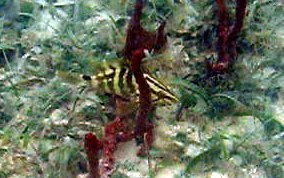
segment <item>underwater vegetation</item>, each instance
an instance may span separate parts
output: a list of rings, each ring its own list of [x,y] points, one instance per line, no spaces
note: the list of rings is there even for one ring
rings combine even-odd
[[[133,178],[156,177],[182,178],[191,177],[282,177],[284,170],[284,147],[283,143],[284,123],[284,92],[283,88],[284,46],[284,3],[279,0],[204,0],[200,1],[176,0],[63,0],[2,0],[0,5],[0,177],[129,177]]]

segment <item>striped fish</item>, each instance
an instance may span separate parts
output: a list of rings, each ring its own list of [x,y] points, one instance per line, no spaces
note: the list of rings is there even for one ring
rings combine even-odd
[[[88,82],[95,89],[101,94],[106,93],[121,96],[125,98],[132,97],[137,97],[138,99],[139,93],[138,86],[136,83],[135,78],[132,71],[130,70],[130,66],[122,60],[118,59],[119,60],[104,61],[100,62],[99,70],[96,74],[91,76],[87,75],[80,75],[80,79],[82,79]],[[144,73],[144,76],[150,87],[151,91],[151,96],[154,103],[160,105],[170,104],[178,101],[178,100],[174,93],[165,85],[161,82],[154,78],[148,74]],[[62,72],[57,74],[62,78],[66,78]],[[64,74],[67,75],[69,74]],[[73,79],[74,81],[74,76]]]

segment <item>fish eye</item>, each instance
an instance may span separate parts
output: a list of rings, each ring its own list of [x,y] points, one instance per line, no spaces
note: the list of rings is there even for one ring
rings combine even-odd
[[[91,80],[91,76],[85,75],[84,75],[81,77],[85,80],[90,81]]]

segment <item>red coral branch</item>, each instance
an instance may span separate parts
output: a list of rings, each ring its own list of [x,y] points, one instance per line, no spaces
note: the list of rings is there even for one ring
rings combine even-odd
[[[143,138],[144,138],[144,134],[147,133],[148,129],[148,115],[151,110],[152,106],[151,96],[150,92],[150,88],[145,78],[141,69],[141,65],[142,59],[144,56],[144,51],[145,50],[141,49],[133,52],[131,58],[130,57],[131,63],[131,67],[133,71],[140,94],[139,97],[139,105],[140,103],[139,109],[136,116],[136,124],[135,133],[136,137]]]
[[[144,4],[144,0],[136,0],[135,10],[130,22],[127,32],[126,44],[123,53],[125,58],[131,62],[131,68],[137,83],[140,94],[139,97],[139,109],[136,115],[136,126],[134,132],[129,132],[123,115],[117,115],[114,121],[110,123],[106,126],[102,141],[98,140],[96,136],[92,134],[87,134],[85,140],[85,146],[90,167],[90,178],[96,178],[101,177],[106,178],[110,176],[114,169],[115,158],[114,153],[117,149],[118,142],[124,142],[132,140],[135,137],[141,140],[146,139],[145,144],[142,144],[139,154],[143,154],[148,147],[153,143],[153,125],[148,120],[148,115],[152,108],[152,103],[151,99],[150,88],[144,77],[141,67],[141,63],[144,56],[144,50],[153,50],[157,52],[162,50],[166,43],[166,36],[164,35],[165,21],[161,24],[156,33],[152,33],[145,30],[142,28],[140,21]],[[98,155],[101,148],[103,151],[103,158],[101,170],[98,169],[99,159]],[[123,103],[117,100],[116,104],[116,108],[121,108]]]
[[[235,58],[237,54],[236,53],[236,43],[240,33],[243,28],[245,15],[246,11],[247,0],[237,0],[236,15],[235,13],[236,17],[235,23],[234,25],[229,32],[227,42],[228,49],[229,53],[232,57],[233,60]]]
[[[164,22],[161,24],[156,33],[152,33],[145,30],[141,25],[140,21],[143,8],[144,4],[143,0],[136,0],[135,9],[128,28],[126,42],[124,50],[124,55],[131,63],[131,67],[137,83],[140,94],[139,97],[139,109],[136,116],[136,123],[135,134],[137,139],[143,140],[146,133],[148,141],[149,147],[153,141],[153,126],[148,120],[148,115],[152,108],[152,103],[151,99],[150,88],[144,77],[143,72],[141,68],[141,64],[142,60],[145,56],[144,54],[144,50],[154,50],[159,51],[165,46],[166,42],[166,37],[164,33],[164,30],[166,23]],[[142,145],[142,149],[144,148]]]
[[[126,118],[129,115],[125,115],[118,112],[116,112],[116,118],[111,123],[107,124],[102,141],[103,145],[103,159],[101,169],[101,175],[103,178],[105,177],[109,177],[115,169],[114,164],[115,166],[115,159],[114,154],[117,149],[118,143],[122,142],[126,142],[132,140],[134,137],[134,133],[131,131],[129,131],[129,128]],[[116,103],[116,110],[120,110],[123,106],[125,103],[124,98],[122,98],[118,96],[115,97]]]
[[[123,51],[124,55],[124,57],[130,60],[133,54],[132,53],[137,50],[141,49],[150,51],[154,49],[159,49],[165,45],[166,43],[166,37],[164,34],[164,29],[166,24],[165,22],[161,23],[161,24],[156,33],[152,33],[145,30],[141,25],[141,18],[142,12],[144,5],[144,1],[142,0],[136,0],[135,9],[135,10],[130,21],[127,31],[126,43]]]
[[[244,24],[244,20],[246,11],[247,0],[237,0],[236,15],[236,22],[233,27],[229,34],[228,39],[229,43],[231,41],[235,41],[238,37],[238,36],[242,29]]]
[[[129,132],[125,129],[127,128],[124,122],[124,120],[119,117],[116,117],[114,121],[108,124],[105,128],[105,130],[104,135],[102,140],[97,139],[97,137],[91,133],[87,134],[85,137],[85,147],[89,164],[89,178],[106,178],[110,176],[114,170],[114,166],[115,162],[114,153],[117,149],[117,146],[119,142],[126,142],[131,140],[135,137],[134,136],[133,132]],[[102,149],[103,151],[103,160],[99,170],[99,154]]]
[[[219,29],[217,45],[218,57],[218,59],[216,63],[207,63],[208,73],[209,77],[210,76],[218,74],[227,73],[232,66],[235,59],[237,55],[236,52],[236,43],[240,33],[243,27],[245,15],[246,8],[247,4],[247,0],[236,0],[237,5],[236,6],[235,23],[231,26],[229,26],[229,21],[228,17],[227,6],[225,0],[216,0],[216,2],[218,6],[218,13]]]
[[[117,117],[116,119],[105,127],[105,133],[103,139],[103,154],[104,152],[103,158],[103,162],[102,169],[101,173],[106,177],[110,175],[114,170],[114,164],[115,162],[114,153],[117,149],[118,140],[117,139],[117,135],[123,124],[120,118]]]
[[[152,132],[153,127],[151,123],[149,123],[148,119],[148,115],[150,112],[152,108],[152,103],[150,91],[150,88],[144,77],[143,73],[141,69],[141,62],[144,55],[144,51],[145,50],[142,49],[134,51],[132,57],[130,58],[131,62],[131,67],[133,71],[140,94],[139,97],[139,110],[137,111],[135,133],[136,139],[140,140],[143,143],[138,153],[139,155],[143,155],[145,153],[144,134],[151,135],[151,136],[146,138],[152,138],[146,142],[150,145],[151,145],[153,141],[153,130]]]
[[[218,62],[227,60],[226,59],[225,55],[226,53],[226,41],[227,39],[229,26],[228,21],[228,17],[227,6],[225,0],[216,0],[216,1],[218,5],[219,24],[219,35],[217,44],[218,52]]]
[[[89,165],[89,178],[100,178],[99,169],[99,152],[100,152],[102,148],[102,144],[100,140],[94,135],[91,133],[89,133],[85,135],[85,148]]]

